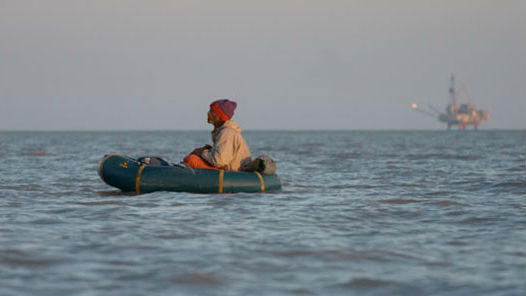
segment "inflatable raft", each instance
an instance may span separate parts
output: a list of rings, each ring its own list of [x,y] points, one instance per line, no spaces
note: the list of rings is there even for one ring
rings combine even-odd
[[[195,169],[177,165],[147,165],[130,157],[117,154],[108,154],[103,158],[99,168],[99,175],[104,182],[125,192],[131,192],[135,191],[137,194],[158,191],[195,192],[196,193],[223,193],[246,192],[264,192],[281,190],[281,180],[276,174],[268,175],[262,174],[258,172],[234,172],[221,170]]]

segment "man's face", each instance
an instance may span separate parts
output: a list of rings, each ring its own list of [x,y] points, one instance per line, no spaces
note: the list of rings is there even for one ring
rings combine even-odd
[[[207,122],[211,124],[214,124],[216,122],[216,118],[214,112],[210,109],[207,114]]]

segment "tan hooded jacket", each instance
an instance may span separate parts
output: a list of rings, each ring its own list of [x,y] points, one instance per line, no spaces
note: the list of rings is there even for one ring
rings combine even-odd
[[[212,165],[216,167],[230,171],[239,171],[241,167],[251,161],[251,154],[249,148],[241,134],[241,129],[236,122],[229,120],[224,123],[221,127],[217,128],[212,131],[213,148],[209,150],[204,150],[201,156],[204,159]]]

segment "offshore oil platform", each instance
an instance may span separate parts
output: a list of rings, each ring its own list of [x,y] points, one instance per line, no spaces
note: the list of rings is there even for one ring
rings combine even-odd
[[[429,109],[425,109],[414,103],[412,105],[412,109],[433,117],[438,119],[439,121],[447,124],[448,131],[453,126],[458,124],[459,130],[464,130],[467,126],[472,125],[475,130],[478,129],[478,125],[483,122],[488,120],[489,118],[488,112],[484,110],[477,110],[475,106],[470,103],[470,97],[464,84],[462,85],[462,89],[467,99],[467,103],[459,104],[457,102],[457,91],[455,85],[455,79],[453,73],[451,76],[451,86],[449,90],[450,98],[449,103],[445,110],[447,112],[441,112],[431,105]]]

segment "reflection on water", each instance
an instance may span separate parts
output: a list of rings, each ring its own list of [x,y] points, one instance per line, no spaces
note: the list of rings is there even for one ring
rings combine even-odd
[[[170,295],[297,295],[524,295],[525,237],[526,152],[524,131],[378,132],[357,131],[311,132],[246,132],[245,136],[254,155],[269,154],[276,160],[283,185],[282,192],[266,194],[232,194],[214,195],[162,192],[140,195],[121,192],[104,184],[97,175],[98,164],[104,154],[114,152],[135,156],[156,154],[178,163],[193,148],[209,142],[209,132],[4,132],[0,133],[0,150],[4,158],[0,170],[0,285],[3,295],[147,295],[151,294]]]

